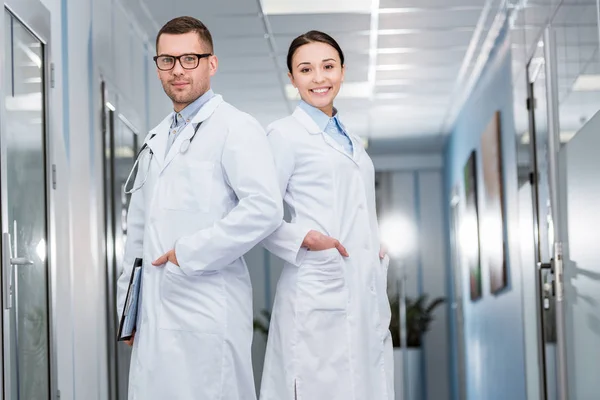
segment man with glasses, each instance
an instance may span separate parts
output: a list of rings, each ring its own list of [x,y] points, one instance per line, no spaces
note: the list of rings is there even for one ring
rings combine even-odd
[[[217,70],[218,63],[209,31],[200,21],[190,17],[181,17],[168,22],[159,32],[156,39],[157,55],[154,59],[165,92],[172,101],[174,110],[147,136],[139,156],[128,216],[128,233],[122,274],[118,282],[118,312],[122,313],[135,258],[143,258],[143,268],[139,311],[136,334],[128,343],[133,346],[130,372],[129,399],[152,400],[227,400],[256,399],[251,361],[252,323],[252,293],[248,271],[242,256],[279,226],[283,216],[282,201],[266,134],[256,120],[225,102],[210,89],[210,80]]]

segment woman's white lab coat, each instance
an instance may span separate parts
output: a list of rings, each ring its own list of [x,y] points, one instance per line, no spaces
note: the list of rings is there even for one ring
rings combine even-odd
[[[146,142],[153,153],[151,159],[147,151],[141,161],[136,180],[136,186],[142,182],[150,162],[146,183],[132,195],[128,218],[128,233],[124,261],[124,272],[118,282],[118,312],[122,311],[134,257],[144,257],[141,308],[131,361],[129,389],[129,400],[235,400],[256,398],[251,362],[252,322],[252,293],[248,271],[242,256],[279,226],[283,213],[273,162],[265,132],[254,119],[224,102],[220,96],[216,96],[203,106],[191,123],[181,132],[165,157],[171,117],[167,118],[147,136]],[[150,263],[174,247],[180,268],[170,263],[159,268]],[[182,153],[194,133],[194,124],[203,122],[186,152]]]
[[[261,400],[394,400],[392,343],[389,330],[390,308],[386,292],[388,258],[380,262],[379,255],[380,245],[374,191],[374,167],[360,140],[351,136],[355,153],[351,157],[333,138],[321,131],[309,115],[297,107],[293,115],[277,121],[268,128],[268,136],[278,169],[280,188],[293,217],[290,223],[285,222],[262,244],[273,253],[286,261],[277,289],[270,327],[260,396]],[[348,258],[341,257],[337,249],[321,251],[308,251],[299,248],[306,234],[311,228],[338,239],[350,253]]]

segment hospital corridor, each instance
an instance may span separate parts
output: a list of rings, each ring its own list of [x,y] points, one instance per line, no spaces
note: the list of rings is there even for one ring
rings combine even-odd
[[[1,399],[12,400],[600,400],[600,233],[600,0],[5,0],[0,25],[0,209]]]

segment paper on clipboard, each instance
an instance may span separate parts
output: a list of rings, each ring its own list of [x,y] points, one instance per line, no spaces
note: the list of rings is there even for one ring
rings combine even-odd
[[[142,279],[142,258],[136,258],[133,267],[124,307],[119,326],[118,336],[117,341],[125,341],[131,339],[136,329],[136,324],[138,311],[140,304],[139,298]]]

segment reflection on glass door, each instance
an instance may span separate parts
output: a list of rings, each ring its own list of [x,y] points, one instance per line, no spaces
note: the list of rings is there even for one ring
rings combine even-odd
[[[108,303],[109,327],[108,331],[109,367],[109,374],[111,386],[111,400],[127,400],[129,365],[131,350],[126,344],[116,341],[118,323],[117,318],[115,301],[116,293],[116,282],[122,271],[122,265],[125,242],[127,237],[127,213],[129,205],[130,196],[124,193],[124,187],[129,173],[134,164],[137,146],[137,136],[133,128],[124,116],[117,113],[114,105],[104,99],[105,119],[104,139],[105,145],[105,193],[107,264]],[[102,93],[107,94],[104,83]]]
[[[9,228],[3,235],[4,301],[4,346],[5,398],[10,400],[29,399],[50,399],[49,335],[48,268],[46,257],[47,249],[47,220],[44,88],[44,45],[15,17],[5,10],[4,15],[4,54],[5,70],[3,92],[5,103],[5,120],[2,132],[2,141],[6,156],[7,171],[4,175],[6,192],[1,195],[7,206],[5,226]]]
[[[525,290],[535,291],[541,298],[536,299],[540,308],[538,314],[541,318],[538,328],[539,351],[541,382],[540,393],[544,399],[553,400],[557,399],[557,366],[556,303],[554,287],[554,276],[551,261],[553,257],[554,237],[554,226],[550,188],[551,180],[549,167],[551,154],[549,139],[548,87],[547,66],[546,57],[544,53],[544,46],[540,45],[528,65],[528,75],[529,93],[528,104],[530,111],[530,135],[532,183],[533,217],[533,241],[535,262],[538,266],[536,283],[536,287],[529,287]],[[525,213],[526,207],[521,207]],[[525,194],[519,194],[525,198]],[[522,242],[523,246],[528,242]]]

